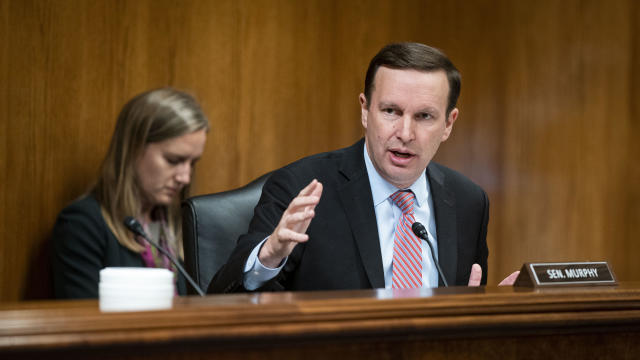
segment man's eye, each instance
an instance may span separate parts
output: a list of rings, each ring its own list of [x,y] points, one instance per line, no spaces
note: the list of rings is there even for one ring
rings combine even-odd
[[[427,120],[432,118],[432,115],[428,113],[421,113],[419,116],[420,119],[424,119]]]
[[[395,113],[395,109],[391,108],[384,108],[383,111],[384,113],[389,114],[393,114]]]

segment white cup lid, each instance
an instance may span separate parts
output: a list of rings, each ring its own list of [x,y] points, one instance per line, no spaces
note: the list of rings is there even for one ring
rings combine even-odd
[[[169,270],[162,268],[125,267],[108,267],[100,270],[100,283],[150,283],[163,284],[173,283],[173,278],[174,274]]]

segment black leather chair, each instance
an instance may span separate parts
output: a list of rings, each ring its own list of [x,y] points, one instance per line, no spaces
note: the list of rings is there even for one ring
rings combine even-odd
[[[205,292],[211,280],[220,267],[225,263],[236,244],[238,237],[247,231],[250,221],[253,216],[254,208],[260,198],[263,186],[271,173],[262,176],[241,188],[223,192],[193,197],[182,202],[183,240],[185,267],[194,280]],[[188,294],[197,294],[189,284],[188,289]]]

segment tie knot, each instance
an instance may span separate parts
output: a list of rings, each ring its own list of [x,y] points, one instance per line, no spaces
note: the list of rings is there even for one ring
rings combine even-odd
[[[403,214],[413,213],[414,207],[415,197],[414,193],[410,190],[399,190],[390,196],[390,198],[394,203],[394,204],[400,208]]]

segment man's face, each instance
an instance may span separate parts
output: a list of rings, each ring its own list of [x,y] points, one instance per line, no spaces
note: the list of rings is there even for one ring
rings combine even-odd
[[[458,109],[453,109],[447,118],[446,114],[449,86],[445,71],[426,72],[414,70],[402,70],[380,67],[375,75],[374,86],[371,96],[371,103],[367,104],[364,94],[360,94],[362,124],[365,129],[365,138],[368,154],[378,173],[390,183],[399,188],[405,188],[414,183],[424,170],[435,154],[440,144],[448,138],[458,114]]]

